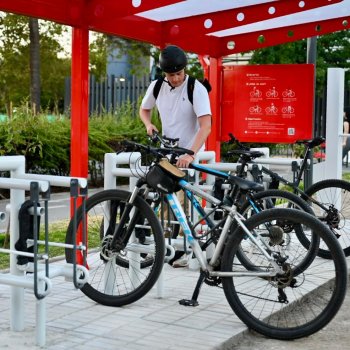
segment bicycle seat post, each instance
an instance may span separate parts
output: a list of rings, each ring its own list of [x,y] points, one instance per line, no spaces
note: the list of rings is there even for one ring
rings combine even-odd
[[[308,162],[309,159],[312,159],[311,154],[312,156],[312,151],[313,147],[308,143],[307,143],[304,157],[300,171],[298,178],[298,185],[300,182],[303,175],[304,177],[304,186],[306,190],[312,183],[312,170],[309,165]]]

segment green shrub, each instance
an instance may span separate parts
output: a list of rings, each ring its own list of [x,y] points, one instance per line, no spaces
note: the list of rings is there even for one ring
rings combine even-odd
[[[58,117],[53,121],[49,121],[46,115],[41,115],[35,116],[31,113],[26,111],[24,107],[16,111],[12,117],[0,123],[0,155],[24,155],[26,158],[26,171],[30,172],[51,173],[64,175],[69,171],[70,137],[70,121],[62,117]]]
[[[60,175],[70,175],[70,155],[71,121],[68,117],[55,116],[44,114],[34,115],[25,107],[16,110],[10,118],[4,118],[0,123],[0,156],[9,155],[22,155],[26,157],[26,172]],[[89,118],[89,132],[88,141],[89,163],[94,167],[98,163],[103,163],[105,153],[114,152],[120,148],[119,144],[121,140],[126,139],[144,143],[147,139],[146,130],[140,118],[133,116],[133,109],[131,104],[126,103],[113,115],[93,116]],[[159,126],[159,118],[154,114],[154,123]]]

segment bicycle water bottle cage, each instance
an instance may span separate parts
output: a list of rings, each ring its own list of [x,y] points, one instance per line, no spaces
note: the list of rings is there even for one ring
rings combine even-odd
[[[184,178],[186,174],[168,161],[168,159],[162,159],[160,162],[152,166],[146,176],[146,180],[147,184],[153,188],[158,190],[164,193],[173,193],[179,191],[181,188],[178,182],[179,179]]]

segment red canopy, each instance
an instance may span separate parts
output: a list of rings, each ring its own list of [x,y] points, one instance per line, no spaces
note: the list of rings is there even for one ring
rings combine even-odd
[[[82,28],[147,42],[162,47],[168,43],[177,44],[187,51],[218,58],[233,53],[240,52],[323,34],[349,28],[350,4],[349,0],[264,0],[222,0],[218,1],[208,0],[62,0],[0,0],[0,10],[51,20],[78,28]]]
[[[88,31],[92,30],[132,39],[143,41],[162,47],[169,43],[179,45],[186,51],[210,56],[210,78],[213,89],[211,97],[214,124],[212,134],[209,141],[209,149],[217,149],[219,126],[215,123],[220,113],[220,64],[222,56],[301,39],[349,28],[350,10],[350,0],[219,0],[87,0],[0,0],[0,10],[55,21],[73,27],[72,74],[72,176],[87,176],[88,146],[87,142],[88,128]]]

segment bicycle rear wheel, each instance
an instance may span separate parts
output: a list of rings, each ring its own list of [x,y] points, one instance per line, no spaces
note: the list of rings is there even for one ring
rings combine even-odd
[[[155,284],[163,267],[165,252],[164,238],[159,221],[150,207],[141,197],[137,196],[133,204],[133,208],[126,223],[124,229],[134,224],[133,233],[127,242],[122,242],[124,248],[118,248],[111,249],[110,244],[115,227],[118,227],[122,209],[126,204],[130,196],[130,192],[118,190],[105,190],[90,197],[86,202],[85,214],[80,206],[77,212],[77,232],[74,232],[73,219],[69,225],[66,237],[66,243],[73,244],[75,235],[82,227],[83,214],[85,215],[88,241],[88,245],[86,266],[89,270],[90,276],[89,282],[82,287],[83,293],[93,300],[101,304],[109,306],[122,306],[133,302],[143,297]],[[136,234],[137,228],[142,228],[148,231],[148,241],[141,243]],[[73,253],[72,249],[66,249],[66,259],[68,263],[73,263]],[[134,214],[139,214],[139,220],[131,220]],[[149,258],[148,263],[143,265],[145,255]],[[82,257],[79,251],[77,255],[78,262]],[[104,227],[103,234],[101,234],[101,227]],[[127,261],[126,265],[120,262]]]
[[[344,251],[345,256],[350,256],[350,183],[346,181],[337,179],[330,179],[317,182],[305,191],[307,197],[313,198],[316,202],[308,201],[312,208],[317,218],[321,220],[333,233]],[[319,250],[318,255],[324,258],[331,258],[327,248],[321,245]],[[309,238],[306,234],[300,237],[302,243],[307,247],[309,243]]]
[[[243,266],[237,263],[236,254],[239,247],[246,234],[242,228],[238,227],[230,237],[223,253],[221,268],[223,272],[236,271],[242,274],[237,277],[226,277],[222,278],[225,295],[232,309],[247,326],[264,335],[273,338],[286,340],[308,336],[316,332],[328,324],[338,311],[345,297],[347,284],[347,268],[344,254],[336,239],[325,225],[311,215],[298,210],[290,209],[269,209],[253,216],[244,222],[250,232],[258,231],[261,226],[272,224],[278,220],[288,220],[295,223],[300,223],[319,237],[323,244],[327,246],[332,259],[326,260],[316,256],[310,265],[304,270],[298,269],[294,259],[298,259],[294,255],[280,254],[272,255],[273,259],[284,270],[283,274],[266,277],[259,277],[258,272],[246,270]],[[273,271],[271,260],[261,254],[260,267],[266,272]]]
[[[313,235],[309,232],[307,227],[303,227],[300,223],[294,223],[288,220],[276,222],[272,225],[267,225],[265,228],[261,227],[259,231],[259,237],[263,242],[266,248],[270,253],[283,251],[286,254],[292,254],[298,258],[298,267],[302,270],[308,267],[310,263],[315,257],[315,253],[319,245],[319,241],[318,236]],[[244,217],[248,218],[263,210],[275,208],[284,208],[297,209],[313,215],[313,212],[310,206],[298,196],[290,192],[279,190],[266,190],[255,194],[243,204],[239,211]],[[256,246],[251,244],[251,240],[243,239],[237,252],[237,256],[239,260],[247,269],[254,270],[260,269],[259,262],[262,254]],[[299,240],[306,236],[309,238],[307,246],[303,245]]]

